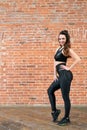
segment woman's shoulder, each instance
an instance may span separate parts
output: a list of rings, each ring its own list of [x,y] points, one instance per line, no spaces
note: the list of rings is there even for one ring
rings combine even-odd
[[[74,50],[71,48],[69,48],[69,53],[74,53]]]
[[[76,57],[77,56],[76,52],[72,49],[70,47],[69,51],[69,55],[72,57]]]
[[[57,52],[60,48],[61,47],[58,47],[55,52]]]

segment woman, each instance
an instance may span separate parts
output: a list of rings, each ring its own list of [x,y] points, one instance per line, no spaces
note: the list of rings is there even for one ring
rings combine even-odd
[[[58,125],[65,125],[69,123],[70,123],[70,119],[69,114],[70,116],[70,110],[71,106],[69,94],[70,92],[70,88],[71,82],[73,78],[73,73],[72,75],[71,69],[80,61],[80,57],[71,49],[70,36],[67,30],[64,30],[59,33],[58,40],[60,47],[58,48],[54,57],[55,61],[54,59],[54,80],[48,89],[48,94],[51,105],[52,111],[51,115],[52,113],[53,120],[54,122],[58,120],[57,119],[61,111],[56,109],[56,98],[54,92],[59,89],[61,89],[62,97],[64,101],[65,113],[64,117],[58,122]],[[73,58],[74,60],[73,64],[69,67],[66,65],[68,57],[69,58]]]

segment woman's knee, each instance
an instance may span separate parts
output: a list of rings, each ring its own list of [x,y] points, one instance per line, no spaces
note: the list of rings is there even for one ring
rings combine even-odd
[[[50,86],[47,90],[47,94],[50,95],[51,93],[51,91]]]
[[[47,90],[48,95],[52,95],[54,92],[54,88],[52,83]]]
[[[54,94],[55,91],[61,87],[59,86],[58,81],[55,82],[54,80],[47,90],[48,95],[53,94]]]

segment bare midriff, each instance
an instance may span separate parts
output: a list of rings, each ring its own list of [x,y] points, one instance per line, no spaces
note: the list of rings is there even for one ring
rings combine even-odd
[[[64,62],[55,61],[55,65],[62,64],[60,63],[64,63],[67,64]]]

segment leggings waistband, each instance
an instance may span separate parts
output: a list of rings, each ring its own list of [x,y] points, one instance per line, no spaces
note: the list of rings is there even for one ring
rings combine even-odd
[[[66,65],[66,63],[61,63],[57,65],[56,66],[56,70],[59,74],[59,71],[63,70],[61,67],[61,65]]]

